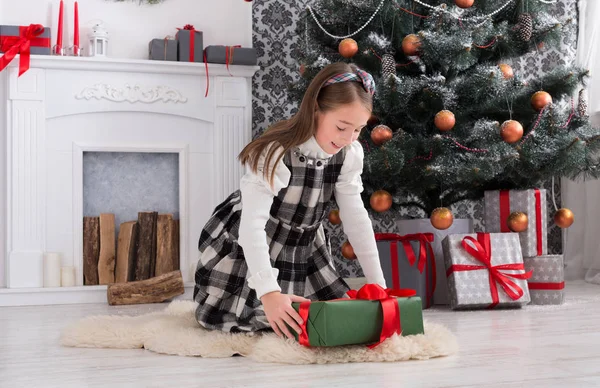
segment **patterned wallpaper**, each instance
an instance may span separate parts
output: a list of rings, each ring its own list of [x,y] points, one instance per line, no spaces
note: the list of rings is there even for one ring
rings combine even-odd
[[[294,56],[296,46],[301,38],[295,35],[296,24],[308,4],[314,2],[303,0],[253,0],[253,45],[258,51],[260,69],[253,78],[253,112],[254,136],[259,135],[270,123],[290,117],[298,106],[287,96],[286,87],[299,78],[299,65]],[[511,64],[515,71],[525,74],[530,78],[547,71],[557,64],[561,65],[575,61],[577,30],[577,0],[558,0],[552,7],[551,13],[562,18],[572,18],[573,22],[567,27],[569,31],[558,49],[542,48],[538,51],[520,59]],[[340,253],[340,245],[346,239],[341,226],[333,227],[325,223],[331,235],[332,251],[337,269],[343,277],[363,276],[358,262],[344,259]],[[381,214],[372,214],[375,232],[388,232],[397,233],[396,218],[422,218],[426,216],[415,210],[404,210],[400,214],[388,212]],[[476,231],[483,231],[483,200],[459,203],[451,208],[456,218],[473,218]],[[548,193],[549,235],[549,253],[558,253],[562,252],[561,230],[552,224],[553,207],[551,181],[544,186]],[[560,188],[558,178],[554,187],[556,204],[560,207]]]

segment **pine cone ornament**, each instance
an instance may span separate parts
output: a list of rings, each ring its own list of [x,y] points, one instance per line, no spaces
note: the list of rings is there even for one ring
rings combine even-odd
[[[529,41],[532,35],[533,19],[531,15],[526,13],[518,15],[518,22],[516,26],[517,34],[519,38],[523,41]]]
[[[394,57],[390,54],[384,54],[382,57],[382,75],[384,79],[386,79],[390,76],[392,75],[396,76],[396,63]]]
[[[578,103],[578,108],[577,106],[578,114],[582,117],[583,117],[587,115],[587,103],[584,94],[585,89],[581,89],[579,92]]]

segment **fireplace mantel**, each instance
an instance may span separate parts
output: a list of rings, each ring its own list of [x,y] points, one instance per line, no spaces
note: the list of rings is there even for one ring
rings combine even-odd
[[[0,75],[0,146],[2,158],[0,162],[0,268],[0,305],[106,302],[106,286],[83,286],[82,265],[82,223],[83,213],[82,156],[85,151],[136,152],[174,152],[179,154],[180,252],[180,267],[188,289],[193,283],[190,265],[197,261],[197,240],[201,229],[216,205],[237,187],[243,171],[237,160],[238,153],[251,139],[252,77],[259,67],[207,64],[137,60],[32,56],[30,69],[18,78],[18,56]],[[43,252],[61,252],[63,266],[76,266],[77,287],[43,288]]]

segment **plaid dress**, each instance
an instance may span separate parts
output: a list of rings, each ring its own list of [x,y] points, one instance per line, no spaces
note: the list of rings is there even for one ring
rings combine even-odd
[[[301,154],[299,150],[287,151],[282,160],[291,173],[289,184],[274,197],[269,219],[265,227],[272,266],[279,270],[277,281],[283,293],[303,296],[312,300],[328,300],[343,297],[350,288],[339,276],[334,268],[329,240],[324,231],[322,222],[328,213],[335,185],[344,161],[347,150],[343,149],[329,159],[311,158]],[[260,301],[246,280],[249,275],[243,251],[237,241],[242,209],[241,194],[238,189],[218,206],[202,231],[199,242],[200,257],[195,274],[194,300],[199,303],[195,317],[203,327],[229,332],[256,331],[270,328]]]

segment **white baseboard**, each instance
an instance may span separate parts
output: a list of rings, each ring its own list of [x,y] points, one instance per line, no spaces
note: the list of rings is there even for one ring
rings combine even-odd
[[[89,286],[67,287],[45,288],[9,288],[0,289],[0,307],[15,306],[50,305],[73,304],[88,304],[107,303],[107,285],[101,286]],[[190,282],[184,284],[185,293],[173,299],[192,300],[194,283]]]

